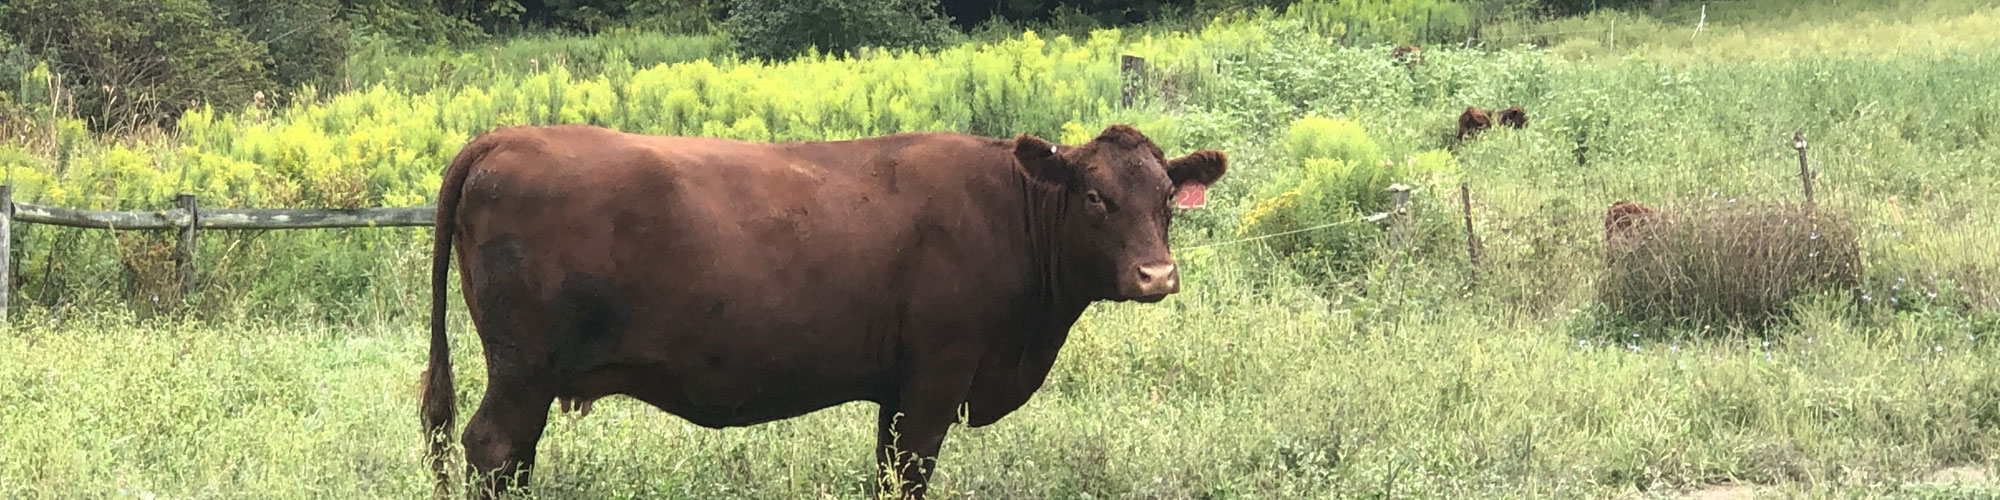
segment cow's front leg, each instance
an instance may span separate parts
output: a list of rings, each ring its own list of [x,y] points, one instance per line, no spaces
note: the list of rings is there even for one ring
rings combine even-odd
[[[897,411],[895,405],[883,405],[878,418],[878,439],[877,454],[881,499],[921,500],[925,496],[927,484],[936,466],[936,459],[953,418],[948,416],[940,417],[929,412],[914,414]]]
[[[922,500],[943,442],[950,426],[957,421],[957,409],[965,394],[963,389],[954,391],[908,391],[894,404],[882,404],[878,414],[878,442],[876,450],[879,476],[877,482],[881,499]]]

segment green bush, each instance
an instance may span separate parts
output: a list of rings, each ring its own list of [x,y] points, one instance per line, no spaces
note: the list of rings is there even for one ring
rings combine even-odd
[[[476,23],[465,17],[450,15],[441,10],[435,0],[341,0],[347,20],[357,34],[369,39],[394,41],[400,44],[424,47],[436,46],[452,42],[465,42],[484,38],[486,34]]]
[[[0,112],[18,106],[26,83],[23,79],[41,63],[21,47],[5,32],[0,32]],[[4,18],[5,13],[0,11],[0,18]]]
[[[1536,4],[1550,14],[1557,15],[1568,15],[1583,14],[1599,9],[1620,9],[1644,6],[1664,5],[1665,1],[1659,0],[1536,0]]]
[[[523,15],[540,27],[594,32],[617,27],[640,27],[676,33],[707,33],[719,19],[725,0],[543,0],[538,8],[524,11]]]
[[[1307,0],[1287,7],[1287,14],[1305,21],[1310,29],[1317,33],[1341,39],[1349,43],[1387,43],[1392,45],[1436,41],[1459,41],[1469,35],[1479,20],[1476,16],[1475,2],[1444,0],[1337,1],[1322,0]],[[1483,3],[1501,3],[1489,1]]]
[[[601,74],[622,79],[638,69],[702,59],[723,59],[727,52],[727,40],[715,35],[672,35],[649,31],[617,29],[591,36],[535,36],[516,38],[494,45],[476,45],[458,49],[411,49],[389,40],[369,40],[356,49],[345,66],[346,76],[353,82],[377,83],[412,93],[451,91],[468,87],[488,87],[497,79],[522,77],[561,65],[579,77],[594,77]]]
[[[841,54],[865,47],[917,47],[938,45],[954,34],[947,18],[939,14],[937,0],[736,0],[725,26],[745,56],[769,59],[784,59],[804,53],[814,48],[823,53]]]
[[[341,6],[337,0],[210,0],[230,25],[237,27],[250,42],[261,45],[270,56],[266,71],[267,78],[281,88],[289,89],[304,85],[327,87],[334,83],[345,61],[350,33],[341,15]],[[290,92],[280,92],[271,97],[282,99]]]
[[[1372,257],[1382,234],[1377,225],[1359,222],[1337,224],[1364,216],[1394,210],[1392,193],[1386,189],[1395,183],[1413,184],[1420,179],[1435,182],[1441,177],[1455,174],[1459,166],[1448,152],[1435,151],[1409,156],[1400,161],[1390,161],[1358,122],[1349,119],[1309,116],[1292,123],[1283,140],[1288,157],[1251,210],[1246,213],[1238,229],[1240,236],[1292,233],[1266,240],[1273,249],[1305,266],[1307,273],[1351,271]]]
[[[1370,138],[1358,122],[1348,119],[1336,119],[1314,116],[1309,116],[1293,123],[1286,134],[1285,149],[1296,160],[1321,159],[1336,159],[1351,163],[1368,164],[1379,164],[1384,159],[1381,149],[1374,140]]]

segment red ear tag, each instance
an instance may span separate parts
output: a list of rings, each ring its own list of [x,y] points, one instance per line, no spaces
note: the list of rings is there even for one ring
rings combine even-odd
[[[1207,186],[1199,183],[1189,182],[1178,188],[1176,195],[1176,203],[1179,209],[1193,209],[1202,207],[1206,205],[1205,196]]]

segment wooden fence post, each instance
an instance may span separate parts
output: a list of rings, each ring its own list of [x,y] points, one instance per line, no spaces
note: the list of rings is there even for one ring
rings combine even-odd
[[[1123,78],[1123,83],[1121,95],[1121,107],[1128,108],[1133,106],[1137,94],[1143,86],[1146,79],[1146,60],[1141,57],[1130,55],[1121,55],[1121,74]]]
[[[1469,194],[1469,184],[1461,181],[1461,196],[1468,247],[1469,262],[1474,267],[1473,276],[1476,283],[1477,277],[1477,268],[1479,264],[1477,242],[1473,227]]]
[[[1794,139],[1794,146],[1798,154],[1800,170],[1799,176],[1801,177],[1807,213],[1813,213],[1816,209],[1813,181],[1817,175],[1809,167],[1807,156],[1807,150],[1808,144],[1801,132],[1795,132]]]
[[[9,294],[13,276],[11,256],[11,222],[13,209],[11,185],[0,184],[0,330],[5,330],[7,322]]]
[[[1697,25],[1694,30],[1691,38],[1699,35],[1705,25],[1706,11],[1706,3],[1703,3],[1700,10],[1700,16]]]
[[[196,236],[200,222],[199,208],[195,194],[182,193],[177,195],[176,202],[179,208],[188,214],[186,225],[179,228],[179,247],[175,255],[181,296],[184,300],[192,289],[195,273],[195,260],[197,249],[197,241]]]

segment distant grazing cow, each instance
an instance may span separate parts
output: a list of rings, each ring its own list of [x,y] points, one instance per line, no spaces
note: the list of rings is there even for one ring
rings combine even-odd
[[[1206,189],[1225,175],[1226,156],[1210,149],[1171,159],[1139,130],[1116,124],[1081,146],[1057,145],[1027,134],[1006,140],[947,133],[912,133],[834,142],[759,143],[707,138],[643,136],[586,126],[514,127],[482,134],[464,147],[445,171],[436,214],[429,365],[424,376],[422,423],[431,440],[428,456],[440,485],[449,478],[443,460],[456,409],[446,332],[447,277],[456,252],[463,296],[484,348],[489,383],[462,436],[467,462],[490,492],[527,480],[552,401],[568,410],[610,395],[627,395],[701,426],[720,429],[786,419],[859,399],[879,404],[876,455],[883,477],[898,477],[905,498],[922,498],[947,430],[962,414],[973,428],[991,424],[1019,408],[1042,386],[1075,321],[1095,301],[1159,302],[1182,286],[1167,242],[1174,211],[1204,205]]]
[[[1501,125],[1517,129],[1523,128],[1527,125],[1528,119],[1524,109],[1519,106],[1512,106],[1504,110],[1500,111],[1497,115],[1498,120]]]
[[[1479,132],[1491,126],[1492,120],[1487,110],[1468,106],[1458,119],[1458,139],[1462,141],[1470,136],[1475,136]]]
[[[1422,49],[1415,45],[1404,45],[1393,48],[1389,53],[1389,57],[1399,63],[1410,65],[1422,64],[1423,60],[1423,56]]]
[[[1629,245],[1632,230],[1641,225],[1652,221],[1658,215],[1654,209],[1640,203],[1623,200],[1618,200],[1611,205],[1606,212],[1604,221],[1606,248],[1613,255],[1620,249]]]

